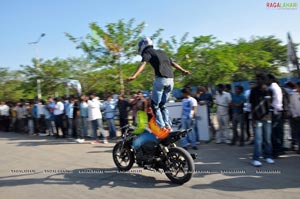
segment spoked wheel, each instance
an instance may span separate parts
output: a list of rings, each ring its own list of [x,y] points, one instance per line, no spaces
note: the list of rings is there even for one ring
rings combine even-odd
[[[131,169],[134,163],[134,155],[133,153],[128,146],[123,146],[122,148],[122,142],[119,142],[114,146],[113,151],[113,159],[115,164],[121,172],[122,171],[127,171]]]
[[[179,184],[183,184],[189,181],[192,177],[193,173],[195,169],[194,162],[191,156],[187,151],[182,148],[179,147],[169,148],[168,158],[170,162],[169,168],[164,172],[166,172],[166,176],[173,182]]]

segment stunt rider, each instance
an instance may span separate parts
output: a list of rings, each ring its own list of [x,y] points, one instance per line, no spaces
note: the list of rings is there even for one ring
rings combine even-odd
[[[174,82],[174,76],[172,68],[173,67],[181,71],[185,74],[190,74],[190,72],[184,69],[179,65],[171,60],[164,51],[154,49],[152,40],[149,38],[143,38],[138,44],[138,52],[142,57],[141,63],[137,69],[133,76],[130,77],[126,80],[130,81],[136,79],[139,74],[143,71],[147,63],[150,63],[154,70],[155,74],[155,79],[153,84],[151,102],[152,109],[156,119],[156,123],[158,124],[160,128],[164,128],[171,132],[171,122],[169,119],[169,113],[165,106],[169,96],[173,88]]]

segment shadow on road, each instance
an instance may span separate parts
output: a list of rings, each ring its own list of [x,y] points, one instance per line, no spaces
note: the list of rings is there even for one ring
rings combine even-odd
[[[57,173],[53,174],[45,173],[37,173],[29,175],[13,175],[4,177],[0,177],[0,181],[1,187],[10,187],[41,184],[44,185],[82,185],[87,187],[91,190],[103,187],[110,187],[143,188],[162,188],[175,187],[179,185],[173,183],[168,180],[158,180],[153,177],[147,176],[142,174],[143,170],[134,170],[134,169],[130,172],[119,172],[115,169],[84,168],[86,169],[78,169],[66,172],[67,173]],[[45,175],[45,177],[38,178],[42,175]],[[36,174],[40,175],[37,177]],[[29,178],[29,176],[33,176]]]

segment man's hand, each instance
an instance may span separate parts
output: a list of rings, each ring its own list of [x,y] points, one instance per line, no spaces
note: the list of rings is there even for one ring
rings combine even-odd
[[[185,70],[181,71],[185,74],[190,75],[191,73],[191,72],[187,70]]]
[[[137,78],[134,76],[130,76],[132,77],[127,78],[127,82],[131,81]]]

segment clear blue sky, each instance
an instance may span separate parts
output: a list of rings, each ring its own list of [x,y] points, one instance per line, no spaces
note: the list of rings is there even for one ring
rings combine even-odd
[[[26,65],[31,64],[31,60],[35,55],[34,46],[27,44],[36,40],[42,32],[47,34],[39,43],[40,57],[44,59],[51,59],[55,57],[63,58],[82,55],[81,51],[75,49],[75,45],[65,37],[64,32],[68,32],[77,37],[86,35],[89,31],[88,24],[91,22],[96,22],[103,27],[106,23],[115,22],[119,19],[123,18],[127,20],[135,18],[137,22],[146,22],[148,25],[144,34],[150,34],[159,28],[164,28],[163,38],[167,39],[172,35],[180,37],[186,32],[190,32],[190,37],[202,35],[213,35],[224,42],[231,42],[235,39],[242,38],[248,39],[252,36],[263,36],[274,35],[286,43],[286,34],[289,30],[295,43],[300,43],[300,0],[274,0],[277,2],[298,2],[298,8],[294,10],[286,10],[270,9],[266,7],[266,3],[274,1],[262,0],[154,0],[148,1],[144,0],[0,0],[0,20],[1,26],[0,30],[1,34],[0,41],[0,67],[8,67],[11,69],[18,69],[20,65]]]

